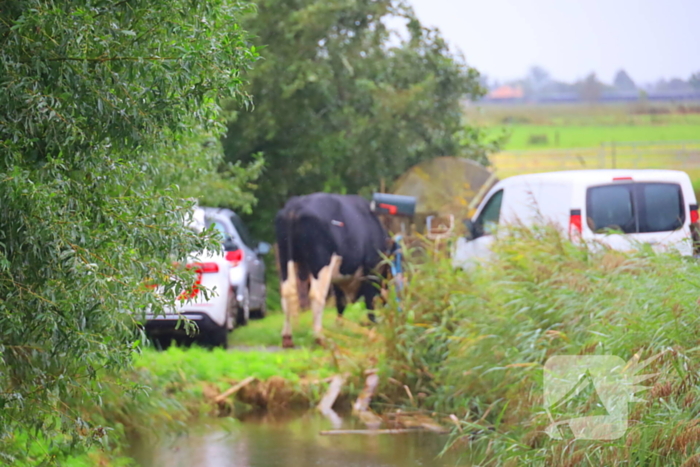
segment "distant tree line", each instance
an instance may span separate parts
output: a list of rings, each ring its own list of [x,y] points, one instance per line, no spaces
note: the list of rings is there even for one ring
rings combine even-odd
[[[608,84],[601,81],[594,72],[584,78],[572,83],[563,82],[555,79],[543,68],[539,66],[533,66],[524,78],[503,83],[491,81],[482,76],[482,84],[491,91],[495,90],[505,85],[518,90],[514,98],[528,100],[572,100],[590,102],[619,99],[626,100],[634,100],[651,96],[675,98],[700,97],[700,72],[693,74],[686,81],[680,78],[662,79],[652,84],[640,85],[634,81],[626,71],[622,69],[617,72],[612,82]]]

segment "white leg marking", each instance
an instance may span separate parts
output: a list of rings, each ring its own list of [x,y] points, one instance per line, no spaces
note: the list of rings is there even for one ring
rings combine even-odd
[[[291,324],[291,315],[297,315],[299,307],[299,300],[297,288],[297,277],[296,266],[294,262],[290,260],[287,264],[287,278],[281,285],[281,292],[282,306],[284,313],[284,324],[282,332],[283,338],[288,337],[291,341],[291,335],[292,331]]]
[[[333,254],[329,265],[325,266],[318,274],[318,278],[311,278],[311,285],[309,294],[310,298],[313,316],[313,328],[316,338],[322,338],[322,321],[323,311],[330,286],[332,278],[338,275],[342,259],[339,255]]]

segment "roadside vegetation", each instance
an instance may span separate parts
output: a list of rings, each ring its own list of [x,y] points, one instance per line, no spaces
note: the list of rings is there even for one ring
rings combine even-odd
[[[462,450],[470,463],[482,465],[634,465],[639,466],[696,465],[700,456],[700,430],[695,419],[700,406],[697,357],[700,327],[700,266],[696,260],[669,254],[655,254],[647,247],[636,253],[622,253],[600,248],[594,251],[576,246],[562,239],[556,230],[543,227],[531,230],[519,229],[496,242],[494,261],[469,273],[454,271],[446,258],[433,258],[411,268],[410,281],[399,311],[395,305],[385,318],[387,346],[386,376],[409,386],[416,397],[408,399],[399,387],[392,392],[409,407],[434,413],[454,426],[452,448]],[[650,389],[637,395],[644,401],[630,404],[629,430],[620,440],[609,441],[550,440],[544,430],[550,422],[543,401],[543,364],[552,355],[616,355],[627,361],[661,355],[644,372],[659,375],[646,384]],[[593,396],[568,409],[580,416],[601,408]]]

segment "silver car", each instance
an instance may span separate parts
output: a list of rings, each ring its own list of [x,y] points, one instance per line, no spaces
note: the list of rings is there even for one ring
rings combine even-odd
[[[226,247],[226,257],[231,264],[230,275],[230,282],[236,293],[236,298],[238,305],[236,321],[238,325],[245,325],[249,318],[259,319],[264,317],[266,313],[266,289],[265,264],[261,257],[269,252],[272,246],[265,242],[254,242],[246,226],[237,214],[230,209],[199,207],[203,211],[207,227],[213,226],[222,234],[224,243]]]

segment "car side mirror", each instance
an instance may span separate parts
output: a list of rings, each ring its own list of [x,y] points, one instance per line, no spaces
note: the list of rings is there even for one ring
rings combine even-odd
[[[471,219],[465,219],[463,222],[467,230],[467,234],[465,237],[469,240],[474,240],[477,236],[475,230],[475,226]]]
[[[271,248],[270,244],[266,242],[260,242],[257,247],[255,252],[259,255],[266,255],[270,252]]]
[[[232,238],[228,238],[223,241],[223,243],[224,251],[228,252],[229,251],[235,251],[239,249],[238,245],[235,242]]]

